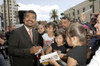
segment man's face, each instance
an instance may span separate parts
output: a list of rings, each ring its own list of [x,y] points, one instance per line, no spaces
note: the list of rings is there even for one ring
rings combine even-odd
[[[97,33],[97,35],[100,35],[100,14],[97,19],[97,23],[95,25]]]
[[[67,28],[68,27],[70,23],[68,19],[61,19],[61,24],[63,28]]]
[[[24,19],[24,24],[28,27],[35,27],[33,25],[37,24],[36,23],[36,18],[35,14],[31,13],[27,13]]]

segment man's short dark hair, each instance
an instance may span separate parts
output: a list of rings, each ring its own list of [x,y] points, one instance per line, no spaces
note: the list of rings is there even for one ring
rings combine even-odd
[[[24,19],[27,13],[33,13],[35,16],[35,20],[37,17],[37,15],[35,11],[31,10],[27,11],[24,13]]]
[[[70,18],[68,17],[62,17],[59,19],[63,20],[61,19],[68,19],[70,22]]]

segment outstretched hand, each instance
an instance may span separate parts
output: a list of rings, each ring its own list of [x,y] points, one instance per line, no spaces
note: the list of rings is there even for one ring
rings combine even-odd
[[[82,14],[81,17],[82,21],[85,22],[86,20],[86,14]]]
[[[43,48],[40,46],[32,46],[34,47],[30,48],[30,54],[33,54],[38,52],[40,48],[41,49]]]

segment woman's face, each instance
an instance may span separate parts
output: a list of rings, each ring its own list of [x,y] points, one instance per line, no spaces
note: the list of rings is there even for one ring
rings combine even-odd
[[[97,19],[97,23],[95,25],[97,33],[97,35],[100,35],[100,14]]]

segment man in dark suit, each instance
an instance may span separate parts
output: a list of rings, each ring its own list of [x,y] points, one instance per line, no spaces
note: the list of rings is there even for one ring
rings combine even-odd
[[[35,55],[34,54],[38,52],[38,50],[42,47],[38,46],[37,47],[38,39],[38,35],[37,31],[33,28],[33,25],[36,24],[36,13],[34,11],[30,10],[31,11],[27,11],[24,15],[24,19],[23,22],[24,20],[24,25],[23,26],[12,31],[12,33],[11,37],[10,37],[8,42],[9,44],[9,48],[8,49],[9,53],[13,58],[13,66],[37,66],[33,64],[37,64],[35,62]]]

